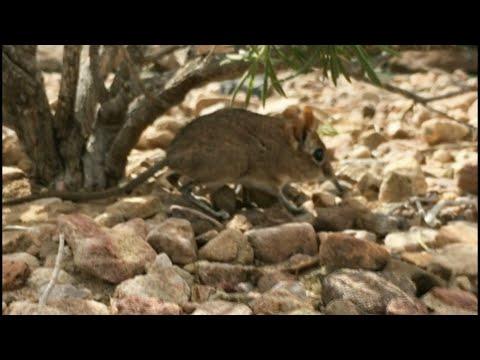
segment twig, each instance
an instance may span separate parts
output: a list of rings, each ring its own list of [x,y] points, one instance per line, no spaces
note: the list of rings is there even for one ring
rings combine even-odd
[[[62,232],[59,236],[59,247],[57,255],[54,269],[50,280],[46,288],[39,301],[39,306],[43,306],[47,304],[48,298],[56,282],[58,275],[60,271],[61,261],[62,261],[64,246],[64,236]]]
[[[437,204],[424,216],[424,220],[427,225],[431,227],[435,227],[441,223],[437,218],[438,213],[446,206],[459,205],[473,205],[477,207],[478,198],[474,200],[467,197],[463,197],[453,200],[445,200],[441,201]]]
[[[454,118],[446,113],[432,107],[427,103],[434,101],[448,98],[456,96],[472,91],[477,91],[472,87],[470,87],[448,93],[443,95],[425,98],[409,91],[387,83],[383,83],[377,84],[373,82],[362,74],[353,76],[356,79],[384,89],[390,92],[398,94],[403,96],[414,101],[414,103],[417,103],[423,106],[429,110],[438,114],[453,121],[457,122],[470,128],[475,130],[478,129],[474,126]]]

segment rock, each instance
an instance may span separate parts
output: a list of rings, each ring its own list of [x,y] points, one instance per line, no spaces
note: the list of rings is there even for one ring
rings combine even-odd
[[[20,242],[22,244],[21,248],[25,247],[25,251],[41,260],[45,260],[48,256],[57,254],[58,250],[58,242],[51,240],[58,237],[58,229],[57,225],[49,224],[40,224],[42,225],[37,225],[24,232]],[[19,249],[16,251],[24,251]]]
[[[19,218],[22,223],[34,223],[45,222],[56,218],[59,209],[61,209],[63,204],[61,199],[53,197],[54,198],[47,198],[35,200],[28,203],[28,206],[25,211],[22,212]]]
[[[403,298],[393,298],[388,304],[386,310],[386,315],[423,315],[428,314],[428,310],[425,305],[419,302],[413,302],[407,299]]]
[[[425,251],[421,251],[423,252],[402,252],[401,255],[401,259],[405,261],[415,265],[421,268],[427,268],[431,262],[433,258],[432,254]]]
[[[11,253],[18,251],[22,252],[27,250],[32,244],[24,238],[25,231],[20,231],[14,230],[16,231],[8,231],[2,232],[2,254],[6,254]]]
[[[377,237],[374,233],[367,231],[363,230],[359,230],[349,229],[350,230],[345,230],[342,232],[348,235],[354,236],[356,239],[376,243],[377,239]]]
[[[168,130],[158,130],[153,127],[148,127],[142,134],[135,147],[137,149],[145,150],[152,149],[156,149],[160,148],[162,149],[166,149],[175,136],[175,134]]]
[[[254,314],[264,314],[268,315],[277,314],[288,313],[295,310],[303,308],[309,308],[313,310],[313,308],[307,301],[299,299],[299,298],[287,289],[271,289],[255,299],[249,304]]]
[[[338,299],[329,302],[325,308],[325,314],[328,315],[362,315],[361,310],[354,304],[350,301],[346,300]]]
[[[399,272],[394,272],[390,270],[383,271],[378,273],[378,274],[391,283],[395,285],[412,297],[416,297],[416,285],[412,279],[407,274]]]
[[[478,244],[478,223],[469,222],[463,221],[455,221],[441,227],[435,239],[438,242],[442,244],[457,243],[455,242],[465,243]]]
[[[254,255],[253,250],[248,241],[247,237],[237,230],[227,229],[219,233],[216,237],[211,240],[203,247],[199,251],[199,258],[212,261],[225,262],[230,262],[242,264],[249,264],[253,263]]]
[[[39,260],[35,257],[25,252],[16,252],[18,253],[14,253],[2,255],[2,260],[19,261],[25,262],[27,264],[31,271],[32,271],[36,269],[40,266]]]
[[[23,171],[17,168],[13,167],[2,166],[2,182],[5,183],[20,179],[25,177],[26,175]]]
[[[24,151],[16,133],[12,130],[2,125],[2,166],[15,166],[19,168],[24,172],[28,174],[31,169],[32,165],[31,161]]]
[[[405,289],[411,286],[404,281],[405,276],[414,282],[416,289],[416,295],[420,296],[426,293],[434,286],[446,286],[447,284],[445,281],[436,275],[422,269],[414,265],[392,258],[391,259],[380,275],[388,279],[392,279],[397,278],[397,283]],[[400,284],[401,281],[404,285]],[[392,273],[395,276],[391,276]]]
[[[366,241],[356,239],[354,236],[342,233],[330,233],[326,239],[321,242],[319,254],[320,258],[320,263],[323,265],[338,267],[357,268],[376,270],[382,269],[389,260],[389,252],[381,245]]]
[[[366,172],[360,179],[357,184],[358,189],[363,196],[369,200],[373,201],[377,199],[381,184],[382,184],[382,179],[373,175],[369,172]]]
[[[235,289],[236,285],[240,283],[251,281],[255,283],[259,276],[259,271],[255,266],[237,265],[233,265],[224,263],[208,262],[203,260],[195,262],[195,270],[201,283],[203,284],[221,288],[228,291]]]
[[[132,296],[128,296],[121,299],[113,299],[112,303],[113,313],[120,315],[180,315],[182,312],[180,306],[174,303],[162,301],[155,298]]]
[[[307,301],[308,299],[305,287],[300,281],[288,280],[283,280],[275,284],[272,288],[272,290],[284,289],[295,295],[298,299],[302,300]]]
[[[244,233],[245,232],[251,229],[252,229],[253,225],[250,222],[245,215],[239,214],[235,214],[231,220],[226,224],[226,228],[228,229],[232,229],[240,231]]]
[[[198,306],[196,310],[191,315],[252,315],[252,311],[246,304],[228,302],[226,301],[217,300],[215,301],[209,301],[202,304]]]
[[[195,280],[194,276],[187,271],[180,267],[176,265],[173,265],[173,267],[176,272],[189,286],[190,287],[194,285],[195,281]]]
[[[28,286],[32,287],[39,290],[44,286],[48,284],[51,278],[54,268],[40,267],[33,271],[28,281]],[[73,285],[75,282],[75,278],[63,270],[61,268],[56,280],[56,285],[67,284]]]
[[[411,179],[407,176],[401,175],[395,172],[390,172],[383,180],[379,190],[378,199],[383,202],[398,202],[406,200],[414,195],[412,183]]]
[[[213,229],[219,231],[223,230],[224,226],[219,222],[210,216],[206,215],[199,211],[192,209],[175,205],[170,207],[169,214],[172,217],[185,219],[189,221],[192,227],[195,234],[196,235],[202,234],[208,231]]]
[[[256,258],[267,263],[273,263],[287,260],[291,255],[299,253],[310,255],[316,254],[318,250],[318,244],[314,228],[309,223],[291,223],[262,229],[254,229],[245,233],[249,240],[253,248]]]
[[[313,224],[315,231],[340,231],[355,228],[357,223],[357,219],[361,217],[361,216],[358,210],[348,206],[335,206],[337,207],[325,208],[316,208],[317,216],[314,221]]]
[[[371,150],[373,150],[377,148],[381,143],[386,142],[386,138],[382,135],[374,130],[368,130],[361,135],[359,139],[360,143],[366,146]]]
[[[408,225],[403,217],[391,216],[380,213],[367,213],[362,215],[361,222],[361,227],[380,236],[384,236],[392,232],[396,232],[409,226]]]
[[[41,306],[36,303],[32,303],[27,301],[15,301],[9,304],[6,314],[9,315],[67,315],[66,312],[51,306]]]
[[[448,163],[453,161],[454,160],[453,157],[450,152],[444,149],[441,149],[437,150],[433,153],[432,158],[434,160],[443,163]]]
[[[394,232],[387,235],[384,240],[385,247],[392,253],[397,253],[407,251],[416,251],[424,249],[422,245],[432,248],[442,246],[448,243],[441,243],[436,240],[436,238],[438,231],[436,230],[424,227],[418,227],[414,226],[405,232]]]
[[[474,276],[478,276],[478,246],[475,244],[469,244],[460,243],[448,245],[438,250],[434,255],[431,263],[428,268],[429,271],[440,276],[445,279],[450,279],[451,275],[460,276],[458,275]]]
[[[177,218],[169,218],[154,228],[147,236],[147,242],[158,252],[165,252],[172,260],[172,262],[183,265],[188,263],[193,262],[197,259],[197,251],[193,229],[189,221]]]
[[[122,298],[134,296],[146,298],[155,298],[164,302],[182,303],[188,301],[190,294],[190,289],[188,285],[182,277],[178,275],[173,266],[158,269],[154,272],[150,272],[145,275],[139,275],[131,279],[126,280],[119,284],[115,290],[114,296],[117,298]]]
[[[108,307],[102,303],[93,300],[71,299],[63,299],[61,300],[49,302],[48,306],[42,306],[24,301],[17,301],[10,304],[9,309],[9,314],[12,315],[109,315]]]
[[[371,271],[346,269],[333,272],[322,279],[322,300],[327,304],[331,301],[339,299],[349,301],[359,308],[362,313],[371,314],[386,314],[387,307],[391,300],[398,298],[403,298],[410,302],[414,306],[420,302],[416,299],[411,297],[402,290],[382,277]]]
[[[210,296],[214,295],[216,291],[214,287],[206,285],[202,285],[194,284],[191,288],[191,300],[192,302],[201,303],[205,302],[209,300]]]
[[[212,205],[215,210],[225,210],[230,214],[234,214],[236,210],[236,195],[233,189],[225,185],[211,194],[211,199]]]
[[[372,156],[370,149],[370,148],[364,145],[358,145],[354,147],[349,155],[349,158],[354,159],[358,159],[371,158]]]
[[[126,221],[128,222],[118,224],[111,228],[120,231],[124,231],[124,230],[128,231],[131,230],[133,231],[143,239],[146,240],[147,236],[149,232],[149,227],[142,218],[135,218],[133,219]]]
[[[4,314],[6,309],[7,309],[7,307],[6,303],[2,301],[2,316]]]
[[[217,236],[220,233],[216,230],[210,230],[206,232],[195,237],[195,241],[197,245],[198,248],[198,246],[200,247],[204,245]]]
[[[145,195],[147,196],[128,197],[120,200],[106,208],[104,213],[96,217],[95,221],[99,224],[104,226],[111,227],[120,222],[127,220],[138,218],[148,218],[154,215],[162,209],[162,202],[158,197],[151,195]]]
[[[478,314],[478,301],[474,294],[458,289],[434,287],[429,293],[422,297],[422,301],[431,309],[440,314],[460,315],[463,314],[467,315]]]
[[[277,284],[284,281],[294,281],[296,277],[288,273],[279,271],[274,272],[266,273],[259,278],[257,285],[257,290],[262,293],[266,292],[272,288]]]
[[[478,164],[476,163],[474,164],[466,164],[456,173],[458,187],[464,192],[473,194],[478,195]]]
[[[2,291],[10,290],[14,290],[22,287],[26,282],[31,272],[31,271],[27,263],[21,260],[8,260],[2,259]]]
[[[467,276],[459,276],[455,278],[454,285],[462,290],[469,292],[473,292],[473,287],[470,281]]]
[[[312,195],[312,200],[314,207],[334,207],[336,204],[336,196],[328,192],[317,192]]]
[[[48,300],[50,305],[50,301],[55,301],[59,300],[72,298],[73,299],[92,299],[92,293],[89,289],[85,288],[78,288],[70,284],[58,284],[56,283],[53,287],[49,295]],[[38,298],[40,298],[45,291],[45,290],[48,285],[47,283],[39,288],[38,293]]]
[[[426,193],[427,189],[427,183],[424,174],[418,161],[411,157],[407,157],[388,163],[383,170],[383,174],[386,179],[390,173],[395,173],[402,176],[407,177],[410,179],[413,195],[422,195]],[[379,196],[380,200],[382,190],[380,186],[380,194]],[[385,181],[385,179],[382,183],[382,186]]]
[[[433,48],[427,52],[420,50],[412,50],[401,52],[399,57],[392,58],[391,63],[391,70],[394,72],[402,72],[406,71],[415,73],[420,72],[425,72],[425,70],[433,68],[440,68],[450,73],[458,69],[462,69],[467,72],[478,73],[478,51],[475,49],[462,48],[436,49]],[[430,81],[422,84],[424,85],[434,83]]]
[[[434,118],[426,121],[422,123],[421,128],[423,138],[429,145],[433,145],[446,142],[449,143],[459,141],[468,135],[470,131],[468,127],[464,125],[454,121],[447,119],[438,118]]]
[[[478,128],[478,100],[475,100],[469,108],[468,111],[469,124],[475,127],[476,128]]]
[[[143,272],[147,262],[152,261],[155,257],[155,251],[133,230],[126,227],[119,229],[109,229],[99,226],[90,218],[81,214],[72,214],[70,215],[59,215],[58,222],[60,231],[65,234],[65,238],[73,253],[75,266],[85,272],[112,283],[118,283]]]

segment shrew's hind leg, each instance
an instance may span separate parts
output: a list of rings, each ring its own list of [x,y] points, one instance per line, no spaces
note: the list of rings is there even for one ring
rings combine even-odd
[[[225,220],[231,216],[224,210],[216,211],[214,210],[203,202],[198,199],[192,194],[192,190],[194,186],[193,181],[184,185],[179,189],[182,194],[186,199],[206,212],[210,215],[220,219]]]

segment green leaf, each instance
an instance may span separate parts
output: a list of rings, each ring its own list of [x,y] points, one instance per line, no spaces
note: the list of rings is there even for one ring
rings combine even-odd
[[[253,91],[253,87],[256,73],[257,66],[257,62],[254,62],[251,67],[249,71],[250,75],[250,79],[248,89],[246,93],[246,98],[245,103],[246,101],[246,107],[248,107],[250,100],[251,95]]]
[[[246,71],[242,77],[241,81],[238,83],[233,93],[231,102],[231,106],[232,106],[239,91],[248,77],[249,73],[250,73],[250,69]]]
[[[353,48],[356,53],[364,71],[366,71],[368,75],[372,82],[378,85],[382,85],[371,65],[368,58],[368,54],[365,51],[362,46],[356,45],[354,45]]]

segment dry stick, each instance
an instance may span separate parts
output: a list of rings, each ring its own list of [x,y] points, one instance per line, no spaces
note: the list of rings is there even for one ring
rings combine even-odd
[[[429,110],[468,127],[474,130],[478,129],[472,125],[465,123],[454,118],[446,113],[432,107],[427,103],[448,98],[464,94],[471,91],[476,91],[475,87],[467,87],[463,89],[450,92],[446,94],[441,95],[428,98],[425,98],[407,90],[398,87],[387,83],[383,83],[377,84],[373,82],[369,79],[362,75],[354,75],[353,77],[359,80],[384,89],[390,92],[398,94],[410,99],[414,101],[414,103],[418,103],[423,106]]]
[[[56,259],[54,270],[52,274],[51,278],[46,288],[39,301],[39,306],[43,306],[47,304],[48,298],[56,282],[60,269],[60,267],[63,255],[64,243],[64,236],[62,232],[59,236],[59,247]]]
[[[454,205],[473,205],[478,209],[478,198],[472,199],[466,197],[462,197],[455,200],[445,200],[441,201],[432,208],[424,217],[425,222],[428,226],[433,227],[441,223],[436,217],[438,214],[444,207]]]

